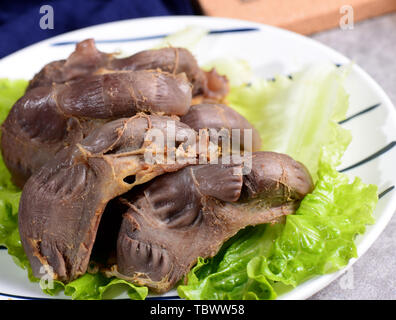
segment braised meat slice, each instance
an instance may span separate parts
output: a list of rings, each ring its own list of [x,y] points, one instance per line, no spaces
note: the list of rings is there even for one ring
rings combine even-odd
[[[51,87],[38,87],[30,90],[20,99],[16,102],[2,126],[2,134],[1,141],[4,160],[13,177],[13,181],[17,186],[22,187],[28,178],[57,153],[67,146],[72,145],[80,141],[93,129],[107,121],[118,118],[132,116],[138,112],[159,113],[170,115],[182,115],[187,113],[191,100],[191,87],[184,74],[175,75],[158,71],[140,70],[142,71],[120,71],[87,76],[62,84],[55,84]]]
[[[191,53],[187,49],[181,48],[163,48],[161,49],[146,50],[137,53],[129,57],[120,59],[112,59],[110,68],[124,70],[155,70],[157,69],[174,74],[185,73],[193,86],[193,95],[202,93],[206,85],[206,78],[204,73]]]
[[[98,69],[107,66],[113,58],[113,54],[107,54],[99,51],[96,47],[93,39],[88,39],[78,43],[74,52],[65,60],[59,60],[51,62],[44,66],[33,78],[29,83],[27,90],[42,86],[50,86],[54,83],[63,83],[72,80],[76,78],[94,73]]]
[[[226,78],[220,75],[213,69],[208,72],[203,71],[198,64],[191,52],[183,48],[174,48],[171,47],[167,48],[147,50],[139,52],[129,57],[121,59],[112,59],[110,68],[116,69],[129,70],[136,70],[159,69],[166,72],[176,74],[184,72],[193,86],[193,96],[200,95],[217,100],[224,98],[228,92],[228,82]]]
[[[192,92],[194,96],[199,95],[216,100],[220,100],[224,98],[228,92],[228,81],[224,76],[220,76],[213,68],[210,72],[206,72],[201,69],[191,52],[183,48],[167,48],[146,50],[125,58],[115,58],[113,54],[108,54],[101,52],[95,47],[95,43],[93,39],[87,39],[77,44],[74,52],[65,60],[60,60],[49,63],[38,73],[34,77],[29,83],[28,90],[41,86],[50,86],[54,83],[63,83],[84,76],[99,72],[101,68],[112,70],[160,70],[174,74],[185,73],[193,88]]]
[[[188,141],[195,141],[187,136],[194,132],[188,126],[170,117],[139,114],[133,117],[114,120],[96,129],[81,142],[58,153],[55,158],[48,162],[29,179],[23,190],[19,210],[19,230],[23,246],[32,267],[33,274],[39,278],[46,271],[58,280],[69,281],[85,273],[101,216],[106,205],[110,200],[128,191],[137,185],[144,183],[161,174],[174,171],[186,166],[188,162],[180,162],[176,161],[172,164],[153,162],[145,162],[145,153],[156,141],[148,137],[152,131],[161,131],[164,137],[167,138],[167,121],[173,121],[175,129],[176,136],[189,138],[177,145],[177,155],[185,160],[189,158],[188,150],[191,146]]]
[[[188,272],[196,262],[198,257],[213,257],[218,251],[223,243],[243,228],[249,225],[278,222],[283,216],[294,213],[303,197],[313,189],[312,179],[305,167],[288,156],[270,152],[257,152],[252,155],[250,173],[242,175],[242,165],[225,165],[221,164],[189,166],[179,171],[161,176],[152,181],[138,194],[131,192],[120,197],[127,208],[123,218],[117,244],[117,264],[109,273],[141,285],[147,286],[157,292],[165,292],[172,288],[179,279]]]
[[[261,139],[258,131],[249,123],[247,119],[231,108],[223,104],[207,103],[205,104],[199,104],[191,106],[187,114],[181,117],[181,121],[185,123],[198,132],[201,129],[209,129],[210,139],[213,141],[219,141],[219,145],[221,144],[222,130],[226,128],[229,138],[232,138],[232,130],[237,129],[236,138],[239,138],[239,143],[244,151],[259,151],[261,147]],[[251,130],[251,135],[246,137],[248,144],[245,144],[245,130]],[[230,142],[232,145],[232,140],[228,139]]]

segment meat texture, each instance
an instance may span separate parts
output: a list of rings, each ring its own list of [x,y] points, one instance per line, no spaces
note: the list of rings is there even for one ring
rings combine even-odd
[[[162,49],[141,51],[129,57],[120,59],[112,59],[110,68],[121,70],[155,70],[157,69],[174,74],[185,73],[193,86],[193,95],[202,94],[206,86],[206,78],[204,72],[201,70],[192,54],[188,50],[181,48],[164,48]]]
[[[49,63],[31,80],[28,89],[30,89],[41,86],[51,86],[52,82],[59,83],[63,83],[84,76],[98,72],[102,69],[115,70],[159,70],[174,74],[185,73],[193,88],[193,96],[200,95],[210,99],[220,100],[224,98],[228,92],[228,82],[226,78],[220,75],[213,69],[208,72],[203,71],[198,64],[191,52],[183,48],[166,48],[147,50],[137,53],[129,57],[117,59],[113,54],[108,54],[101,52],[95,47],[95,43],[93,39],[88,39],[76,44],[76,50],[65,60],[60,60]]]
[[[118,59],[111,55],[98,51],[93,39],[87,39],[77,44],[76,49],[66,60],[60,60],[49,63],[30,81],[26,94],[16,103],[2,127],[2,153],[6,164],[12,174],[13,183],[22,188],[27,179],[47,161],[67,146],[77,143],[96,127],[110,120],[131,116],[141,111],[151,113],[182,116],[186,114],[191,103],[192,94],[220,100],[228,93],[228,81],[213,70],[207,73],[200,69],[194,57],[188,50],[181,48],[167,48],[143,51],[126,58]]]
[[[93,73],[100,68],[107,66],[113,58],[113,54],[108,54],[98,51],[96,47],[93,39],[87,39],[77,44],[74,52],[66,59],[54,61],[44,66],[34,77],[29,83],[27,90],[43,86],[48,87],[55,83],[63,83],[75,79],[79,77],[88,75]]]
[[[187,113],[191,100],[191,86],[183,74],[175,75],[158,71],[140,70],[142,71],[124,71],[105,73],[83,77],[63,84],[55,84],[50,87],[38,87],[31,89],[20,99],[16,103],[2,126],[2,134],[1,141],[4,160],[12,175],[13,181],[16,185],[22,188],[27,179],[43,165],[56,154],[66,147],[79,142],[91,131],[105,122],[114,119],[132,116],[138,112],[157,113],[169,115],[182,115]]]
[[[105,209],[113,245],[105,245],[109,240],[105,234],[98,238],[98,248],[106,248],[100,258],[108,263],[111,250],[116,250],[116,257],[112,257],[114,265],[106,272],[140,285],[145,285],[157,292],[167,291],[190,270],[199,257],[213,257],[224,242],[246,226],[280,221],[285,215],[294,213],[301,200],[313,187],[311,178],[305,167],[286,155],[260,151],[261,143],[259,134],[245,118],[229,107],[221,103],[228,91],[228,80],[213,70],[203,71],[189,50],[179,48],[167,48],[143,51],[126,58],[118,59],[113,55],[98,51],[93,40],[89,39],[77,44],[75,51],[66,59],[53,62],[47,65],[31,80],[24,96],[16,102],[2,126],[1,144],[4,161],[11,172],[14,183],[23,189],[19,209],[19,229],[22,243],[36,278],[47,274],[66,283],[86,273],[102,216]],[[242,162],[226,164],[224,138],[219,131],[225,131],[242,153]],[[214,142],[219,138],[221,149],[208,144],[203,151],[196,131],[202,131]],[[198,159],[215,160],[206,152],[215,149],[215,158],[221,153],[220,163],[198,164]],[[235,128],[241,131],[239,141],[232,135]],[[211,101],[191,106],[192,101]],[[246,140],[247,130],[251,132],[251,141]],[[113,219],[112,210],[117,211]]]
[[[278,222],[283,216],[294,213],[302,198],[313,189],[312,179],[305,167],[286,155],[269,152],[257,152],[252,154],[250,174],[242,175],[242,165],[226,165],[222,164],[189,166],[177,172],[164,175],[152,181],[138,194],[132,192],[122,196],[122,201],[125,205],[125,211],[117,243],[117,264],[110,273],[138,284],[147,286],[158,293],[168,291],[196,263],[198,257],[208,258],[214,256],[224,242],[243,228],[249,225]]]
[[[208,99],[221,100],[227,95],[229,89],[227,79],[223,76],[219,75],[213,68],[209,73],[202,70],[193,56],[187,49],[181,48],[173,48],[172,47],[153,50],[142,51],[127,58],[112,60],[110,68],[125,70],[138,70],[157,69],[174,74],[178,74],[184,72],[191,83],[193,87],[193,96],[201,95]]]
[[[154,142],[146,137],[154,130],[160,130],[167,137],[167,121],[174,121],[176,136],[188,138],[177,147],[178,156],[188,161],[189,155],[187,151],[191,146],[189,141],[194,142],[194,137],[189,137],[191,130],[188,126],[170,117],[139,114],[131,118],[124,118],[107,123],[96,129],[81,142],[58,153],[54,159],[48,162],[28,180],[23,190],[19,210],[19,229],[23,246],[31,264],[34,276],[40,277],[47,271],[56,279],[64,281],[72,280],[85,273],[101,216],[108,201],[153,178],[164,173],[175,171],[187,165],[187,162],[175,162],[171,164],[145,161],[145,153]]]
[[[191,106],[187,114],[181,117],[181,121],[185,123],[198,132],[201,129],[208,129],[210,130],[209,134],[212,141],[218,141],[219,145],[221,145],[223,136],[230,143],[229,148],[230,150],[232,145],[233,130],[236,130],[235,136],[236,138],[235,145],[232,149],[235,151],[239,152],[239,144],[241,147],[242,151],[248,151],[252,152],[261,150],[261,139],[258,131],[249,123],[247,119],[231,108],[224,104],[206,103]],[[245,136],[245,130],[250,130],[250,136]],[[221,130],[226,128],[226,136]],[[226,147],[223,147],[223,152],[226,152]],[[245,139],[247,139],[247,144],[245,143]]]

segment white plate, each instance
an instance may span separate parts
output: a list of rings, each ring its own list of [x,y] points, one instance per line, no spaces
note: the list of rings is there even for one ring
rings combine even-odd
[[[98,43],[98,48],[103,51],[110,52],[118,50],[131,54],[135,52],[155,46],[160,40],[156,39],[132,40],[130,38],[141,38],[172,33],[190,25],[202,26],[213,31],[229,30],[229,32],[212,33],[201,41],[195,48],[194,53],[201,65],[213,59],[228,56],[240,58],[248,61],[256,75],[269,78],[278,73],[289,74],[300,69],[307,63],[328,61],[338,64],[344,64],[350,62],[347,58],[333,50],[313,40],[294,33],[269,26],[238,20],[203,17],[161,17],[121,21],[87,28],[65,34],[28,47],[0,60],[0,77],[29,79],[47,62],[67,57],[74,50],[74,45],[52,46],[56,42],[78,41],[88,38],[99,40],[130,39],[131,41]],[[360,176],[364,182],[378,185],[380,191],[389,190],[379,201],[375,213],[376,223],[368,228],[366,233],[357,239],[359,257],[367,250],[380,234],[396,209],[396,192],[390,188],[396,184],[396,171],[394,167],[396,160],[396,148],[392,148],[396,139],[396,116],[394,108],[389,98],[374,80],[355,64],[347,81],[347,89],[350,95],[350,104],[349,115],[353,115],[363,110],[368,111],[342,124],[353,132],[353,140],[344,157],[342,168],[349,167],[383,149],[383,153],[366,162],[346,172],[352,176]],[[0,250],[0,295],[3,299],[12,298],[51,298],[41,292],[38,284],[29,282],[25,271],[18,268],[4,250]],[[345,269],[339,272],[314,278],[302,284],[290,292],[283,295],[279,299],[304,299],[312,295],[338,277]],[[172,291],[166,296],[174,296],[176,292]],[[370,106],[381,104],[377,107],[367,110]],[[349,266],[357,260],[353,258]],[[251,30],[238,30],[247,28]]]

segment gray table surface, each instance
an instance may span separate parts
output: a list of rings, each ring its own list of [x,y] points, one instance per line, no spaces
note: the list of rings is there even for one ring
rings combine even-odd
[[[352,59],[370,74],[382,87],[389,96],[394,104],[396,104],[396,14],[391,14],[371,19],[355,24],[353,30],[343,30],[339,28],[315,34],[312,38],[329,46]],[[309,299],[396,299],[396,213],[386,228],[370,249],[355,263],[349,271],[313,296]]]

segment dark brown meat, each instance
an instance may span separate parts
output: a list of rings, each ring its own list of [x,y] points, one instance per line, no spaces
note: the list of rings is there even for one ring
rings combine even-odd
[[[214,70],[205,73],[199,66],[195,58],[187,49],[181,48],[164,48],[139,52],[129,57],[119,59],[115,58],[113,54],[108,54],[98,51],[96,47],[93,39],[87,39],[77,44],[74,52],[65,60],[54,61],[46,65],[30,82],[28,90],[41,86],[50,86],[54,83],[63,83],[84,76],[99,72],[101,68],[109,70],[160,70],[174,74],[185,73],[188,79],[193,86],[193,96],[200,95],[218,101],[224,98],[228,92],[228,82],[226,78],[217,74]]]
[[[106,205],[110,200],[163,173],[175,171],[187,165],[187,163],[146,163],[145,158],[146,152],[153,144],[148,137],[153,130],[160,130],[167,137],[167,124],[170,120],[174,123],[176,135],[181,137],[190,135],[192,131],[187,125],[168,117],[139,114],[131,118],[120,119],[107,123],[95,130],[79,144],[61,151],[28,180],[23,190],[19,210],[19,230],[23,246],[32,267],[33,274],[38,277],[43,275],[43,266],[56,279],[64,281],[72,280],[85,273],[101,216]],[[178,147],[178,155],[184,154],[184,160],[189,159],[186,151],[190,145],[183,142]]]
[[[223,104],[199,104],[191,106],[188,113],[181,117],[181,121],[185,123],[198,132],[201,129],[211,129],[210,136],[211,141],[217,141],[221,136],[221,129],[227,129],[227,133],[231,139],[232,136],[232,130],[235,130],[240,134],[235,136],[240,138],[238,145],[240,144],[243,150],[254,152],[261,150],[261,139],[258,131],[240,114],[231,108]],[[251,140],[248,135],[246,138],[248,143],[245,143],[245,130],[251,130]],[[230,147],[232,144],[232,140],[230,139],[225,139],[230,142]],[[219,144],[220,146],[221,139],[219,139]]]
[[[195,59],[188,50],[180,48],[168,48],[144,51],[123,59],[117,59],[112,55],[98,51],[92,38],[77,44],[76,49],[66,60],[55,61],[47,65],[31,80],[26,94],[15,105],[2,127],[2,152],[7,166],[10,170],[15,184],[22,188],[28,177],[62,149],[79,141],[95,128],[108,120],[135,115],[139,111],[169,115],[185,115],[191,103],[192,90],[187,82],[193,83],[194,94],[205,95],[222,99],[228,91],[227,79],[218,75],[215,71],[205,72],[200,69]],[[183,74],[187,74],[187,80]]]
[[[294,213],[303,197],[313,189],[312,179],[305,167],[286,155],[267,152],[257,152],[252,155],[250,173],[242,177],[242,165],[209,165],[189,166],[177,172],[164,175],[150,182],[144,190],[138,194],[130,193],[122,196],[126,209],[118,238],[117,251],[117,264],[109,273],[141,285],[145,285],[157,292],[165,292],[172,288],[179,279],[189,271],[199,257],[205,258],[214,256],[224,242],[243,228],[249,225],[278,222],[282,216]]]
[[[96,47],[93,39],[87,39],[77,44],[74,52],[65,60],[54,61],[44,66],[42,70],[34,76],[34,77],[30,82],[27,90],[42,86],[50,86],[54,83],[63,83],[72,80],[76,78],[94,73],[98,69],[107,66],[113,58],[113,54],[108,54],[98,51]]]
[[[52,92],[54,99],[61,110],[66,116],[72,116],[105,119],[111,119],[133,115],[138,112],[157,113],[168,115],[183,115],[187,113],[190,106],[191,98],[191,88],[184,74],[173,75],[169,73],[158,71],[143,70],[139,71],[119,71],[94,75],[82,78],[66,84],[55,86]]]
[[[110,68],[122,70],[155,70],[157,69],[174,74],[185,73],[193,86],[193,95],[202,94],[206,87],[206,80],[205,73],[200,68],[196,60],[188,50],[183,48],[161,48],[163,49],[141,51],[129,57],[121,59],[112,59]]]
[[[2,153],[6,164],[12,174],[13,180],[17,186],[22,187],[26,180],[45,163],[66,146],[73,145],[81,140],[92,130],[106,121],[122,117],[132,116],[138,112],[159,113],[169,115],[182,115],[187,113],[191,100],[191,86],[183,74],[176,75],[154,71],[143,70],[141,71],[121,71],[88,76],[63,84],[55,84],[51,87],[39,87],[29,90],[14,106],[2,126]]]
[[[193,96],[201,95],[206,98],[218,101],[222,100],[227,94],[229,90],[227,78],[220,76],[213,68],[210,72],[206,72],[201,69],[191,52],[183,48],[174,48],[170,47],[160,49],[143,51],[126,58],[120,59],[112,59],[110,68],[114,69],[129,70],[138,70],[157,69],[174,74],[185,73],[193,86]]]

